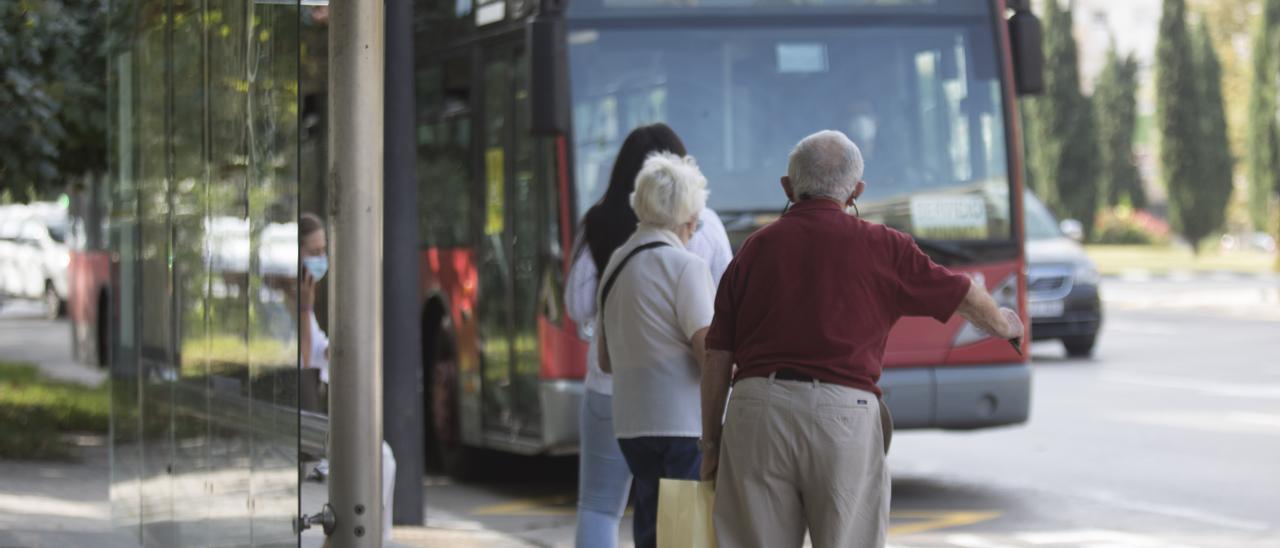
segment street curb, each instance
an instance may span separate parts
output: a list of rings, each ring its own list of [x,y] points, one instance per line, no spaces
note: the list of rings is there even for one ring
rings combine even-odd
[[[479,547],[496,547],[529,548],[537,545],[509,535],[487,530],[474,530],[450,529],[431,527],[398,526],[393,529],[393,540],[387,545],[393,547],[445,546],[462,548]]]

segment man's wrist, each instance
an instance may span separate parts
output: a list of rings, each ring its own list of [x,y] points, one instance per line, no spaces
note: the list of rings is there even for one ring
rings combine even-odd
[[[718,450],[719,444],[719,439],[710,439],[705,437],[698,440],[698,447],[703,453],[714,452]]]

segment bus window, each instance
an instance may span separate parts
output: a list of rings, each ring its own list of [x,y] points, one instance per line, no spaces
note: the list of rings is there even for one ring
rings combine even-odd
[[[440,62],[429,60],[421,65],[417,76],[420,99],[417,137],[419,149],[417,174],[420,185],[418,196],[422,235],[422,241],[426,246],[444,248],[464,247],[469,244],[472,219],[471,165],[472,137],[470,97],[471,77],[470,64],[466,56],[455,56]]]

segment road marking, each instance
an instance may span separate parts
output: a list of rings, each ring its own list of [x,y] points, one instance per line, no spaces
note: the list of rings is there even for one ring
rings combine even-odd
[[[478,507],[472,510],[471,514],[477,516],[571,516],[576,514],[576,496],[571,494],[561,494],[519,499],[507,502]]]
[[[1149,387],[1192,391],[1210,395],[1235,398],[1280,399],[1280,384],[1268,383],[1258,383],[1248,384],[1223,382],[1155,374],[1139,374],[1109,372],[1102,375],[1104,381],[1116,382]]]
[[[1010,545],[997,543],[979,536],[970,534],[957,534],[947,536],[945,540],[949,545],[958,546],[966,548],[1015,548]]]
[[[1068,531],[1026,533],[1015,535],[1020,539],[1033,545],[1064,545],[1082,547],[1117,547],[1122,546],[1128,548],[1156,547],[1161,548],[1188,548],[1182,545],[1169,544],[1166,540],[1147,536],[1103,530],[1074,530]]]
[[[910,535],[925,532],[971,525],[995,519],[1002,514],[997,511],[903,511],[891,513],[891,520],[908,522],[897,525],[891,525],[888,531],[890,535]],[[526,498],[476,507],[469,514],[473,516],[521,516],[560,517],[576,515],[576,495],[560,494]]]
[[[891,519],[911,520],[911,522],[895,526],[891,525],[888,531],[889,535],[908,535],[937,530],[971,525],[995,519],[1002,514],[997,511],[967,511],[951,512],[906,511],[891,513]]]
[[[1269,530],[1271,526],[1266,523],[1217,514],[1184,507],[1138,501],[1129,497],[1105,491],[1079,491],[1078,495],[1104,504],[1113,505],[1137,511],[1174,517],[1212,525],[1253,532],[1261,532]]]

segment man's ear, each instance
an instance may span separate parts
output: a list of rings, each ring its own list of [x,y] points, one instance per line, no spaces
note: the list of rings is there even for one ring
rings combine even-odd
[[[860,197],[866,188],[866,184],[862,181],[858,181],[855,185],[853,192],[850,197],[846,203],[846,207],[852,205],[853,201]]]
[[[782,176],[780,180],[783,189],[785,194],[792,203],[796,203],[791,183],[789,176]]]

